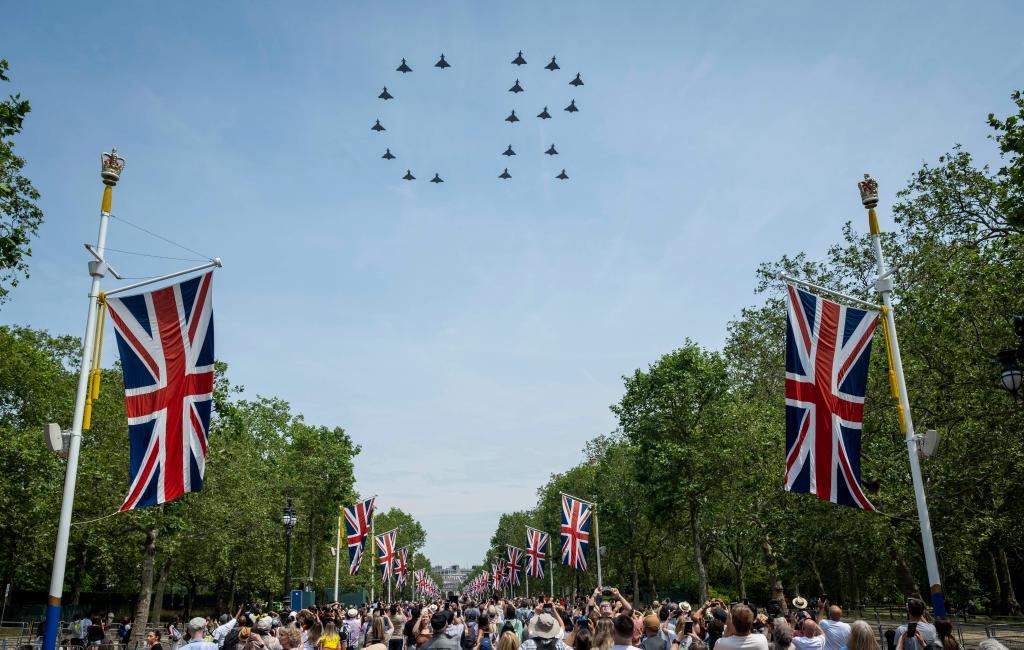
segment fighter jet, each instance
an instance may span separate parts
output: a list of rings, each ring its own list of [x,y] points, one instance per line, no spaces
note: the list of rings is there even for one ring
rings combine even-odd
[[[430,183],[442,183],[444,182],[436,172],[435,175],[431,180]]]
[[[576,106],[575,104],[575,100],[573,99],[570,104],[563,110],[570,112],[576,112],[579,110]]]
[[[562,169],[561,173],[560,174],[556,176],[556,178],[561,180],[565,180],[569,178],[567,174],[565,173],[565,169]]]
[[[397,157],[392,154],[391,153],[389,148],[387,148],[385,153],[382,157],[383,159],[390,160],[394,159]]]
[[[402,177],[405,180],[410,181],[415,180],[415,177],[411,174],[411,170],[407,169],[407,173]]]
[[[499,175],[499,178],[503,179],[507,179],[506,180],[511,178],[511,174],[509,174],[507,168],[505,168],[502,174]]]
[[[442,52],[439,61],[434,66],[442,69],[446,68],[451,67],[449,63],[445,60],[445,58]]]
[[[578,86],[576,87],[584,85],[584,83],[581,78],[580,73],[577,73],[576,78],[569,82],[569,85]]]
[[[407,73],[413,70],[406,64],[406,60],[407,59],[403,58],[400,65],[395,69],[398,71],[403,73]]]
[[[387,100],[395,98],[390,94],[385,85],[382,92],[378,97],[379,98],[383,100]]]
[[[551,119],[551,117],[547,110],[547,107],[545,106],[543,111],[539,114],[537,116],[538,118],[545,119]]]
[[[382,132],[386,130],[384,126],[383,128],[378,118],[375,123],[370,129],[378,132]]]
[[[556,62],[556,57],[552,55],[551,62],[544,67],[547,69],[553,71],[560,69],[560,66]]]
[[[545,154],[550,155],[557,155],[558,153],[556,149],[555,148],[554,144],[552,144],[549,149],[545,152]]]
[[[516,155],[510,144],[504,153],[501,155],[508,156],[512,156]]]
[[[524,65],[527,63],[523,56],[521,49],[517,56],[511,63],[519,66]]]
[[[511,113],[506,119],[505,117],[505,121],[512,123],[519,121],[519,119],[516,115],[514,110],[513,109]]]
[[[518,79],[516,79],[514,86],[509,89],[509,92],[517,93],[524,92],[524,90],[521,86]]]

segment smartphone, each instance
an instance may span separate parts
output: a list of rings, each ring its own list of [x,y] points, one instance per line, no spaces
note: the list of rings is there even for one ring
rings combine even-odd
[[[610,598],[613,594],[612,590],[606,588],[602,590],[602,596],[606,598]]]
[[[684,634],[689,634],[692,632],[693,626],[693,622],[691,621],[686,621],[684,627]]]
[[[908,623],[906,635],[909,638],[914,637],[916,633],[917,623],[916,621],[912,621]]]

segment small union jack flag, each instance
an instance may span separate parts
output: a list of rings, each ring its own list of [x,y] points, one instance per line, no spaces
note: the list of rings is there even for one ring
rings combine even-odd
[[[349,571],[352,576],[356,575],[361,564],[366,538],[372,525],[375,497],[356,504],[350,508],[344,508],[345,529],[350,563]]]
[[[522,549],[508,545],[507,550],[508,560],[505,567],[508,581],[512,585],[517,587],[520,583],[519,575],[520,571],[519,560],[522,554]]]
[[[377,548],[378,559],[382,572],[382,580],[386,582],[390,579],[395,558],[396,552],[395,546],[396,542],[397,528],[382,534],[376,536],[375,540]]]
[[[408,566],[408,556],[409,546],[404,546],[397,551],[394,563],[394,572],[396,576],[396,587],[400,587],[405,583]]]
[[[785,489],[794,492],[814,493],[822,500],[868,510],[875,510],[862,491],[860,484],[860,454],[862,421],[872,339],[879,313],[843,306],[787,284],[787,345],[785,395],[786,413],[786,456]]]
[[[500,561],[496,564],[492,565],[492,589],[495,591],[499,591],[503,588],[502,578],[504,573]]]
[[[562,565],[570,566],[579,571],[587,571],[587,557],[592,511],[592,504],[562,493],[561,549]]]
[[[543,578],[546,558],[546,550],[549,538],[548,533],[535,529],[531,527],[527,527],[526,532],[527,539],[526,552],[526,573],[528,577]]]
[[[156,505],[202,489],[214,383],[214,334],[211,285],[212,272],[148,293],[107,299],[107,308],[113,323],[123,371],[130,450],[130,473],[128,494],[120,510],[124,511]]]

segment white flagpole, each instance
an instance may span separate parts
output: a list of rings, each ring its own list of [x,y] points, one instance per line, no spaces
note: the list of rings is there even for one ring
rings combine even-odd
[[[373,603],[375,594],[375,565],[377,561],[377,555],[375,529],[375,515],[371,520],[371,538],[370,542],[371,550],[371,560],[370,564],[371,568],[371,583],[370,602]]]
[[[92,278],[89,292],[86,330],[82,345],[80,375],[77,387],[72,425],[70,435],[66,469],[46,611],[46,622],[41,650],[54,650],[57,640],[66,562],[75,492],[87,393],[90,385],[91,361],[95,341],[97,306],[100,282],[109,267],[104,261],[98,260],[89,263],[89,272]],[[112,200],[112,189],[116,184],[124,167],[124,159],[117,156],[115,148],[110,153],[101,155],[101,176],[105,185],[102,201],[96,251],[99,257],[103,257]]]
[[[343,516],[342,511],[344,506],[339,506],[338,527],[337,532],[336,555],[334,583],[334,601],[339,603],[339,597],[338,593],[339,589],[340,553],[342,520]]]
[[[554,572],[553,567],[554,565],[552,561],[553,557],[553,540],[549,533],[548,556],[548,567],[550,578],[550,591],[549,596],[553,598],[554,596]]]
[[[876,259],[878,278],[875,285],[883,300],[884,327],[891,357],[891,369],[894,373],[895,387],[898,392],[899,408],[902,417],[901,426],[905,435],[924,551],[924,556],[931,594],[932,603],[935,616],[942,617],[946,615],[943,594],[918,456],[918,448],[906,386],[890,294],[893,286],[891,274],[886,271],[880,240],[880,232],[875,211],[878,202],[877,183],[866,174],[864,180],[859,185],[862,203],[868,210],[870,233]]]
[[[599,536],[598,521],[596,504],[590,504],[593,510],[593,514],[595,535],[595,540],[597,548],[597,576],[598,586],[603,586],[601,558],[601,550]]]

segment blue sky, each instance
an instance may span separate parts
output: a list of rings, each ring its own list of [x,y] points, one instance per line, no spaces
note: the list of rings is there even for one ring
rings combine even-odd
[[[114,213],[226,261],[214,284],[218,355],[249,394],[280,395],[314,423],[344,426],[364,448],[357,465],[359,489],[412,512],[428,528],[427,554],[443,564],[479,561],[501,512],[530,506],[546,477],[578,462],[584,441],[616,426],[607,406],[621,396],[621,377],[690,338],[712,348],[722,344],[726,322],[752,301],[757,263],[801,250],[820,257],[848,219],[864,221],[854,183],[868,170],[881,182],[883,213],[913,170],[960,142],[984,161],[996,162],[984,116],[1010,112],[1009,94],[1024,80],[1022,3],[619,2],[22,3],[0,25],[0,56],[10,59],[13,85],[34,107],[17,142],[47,215],[31,259],[31,275],[0,310],[0,320],[81,335],[87,286],[85,241],[94,241],[100,194],[97,153],[116,145],[129,162],[114,201]],[[189,255],[114,221],[108,243],[113,248],[172,256]],[[110,260],[127,276],[153,276],[188,263],[111,253]],[[520,48],[530,64],[519,69],[509,63]],[[432,66],[442,51],[453,67],[442,72]],[[394,70],[403,56],[415,70],[404,77]],[[554,54],[563,68],[555,74],[541,68]],[[514,126],[502,121],[513,107],[523,120]],[[587,85],[576,90],[567,84],[578,71]],[[511,143],[519,155],[509,161],[499,154]],[[571,116],[562,109],[572,98],[581,110]],[[553,142],[561,154],[553,160],[542,153]],[[526,93],[506,92],[518,76]],[[396,100],[376,99],[385,84]],[[547,104],[553,120],[533,118]],[[399,180],[410,167],[418,181]],[[389,130],[369,131],[376,118]],[[496,179],[507,165],[514,179]],[[400,158],[383,161],[385,146]],[[564,166],[571,180],[553,179]],[[446,183],[425,182],[437,171]]]

